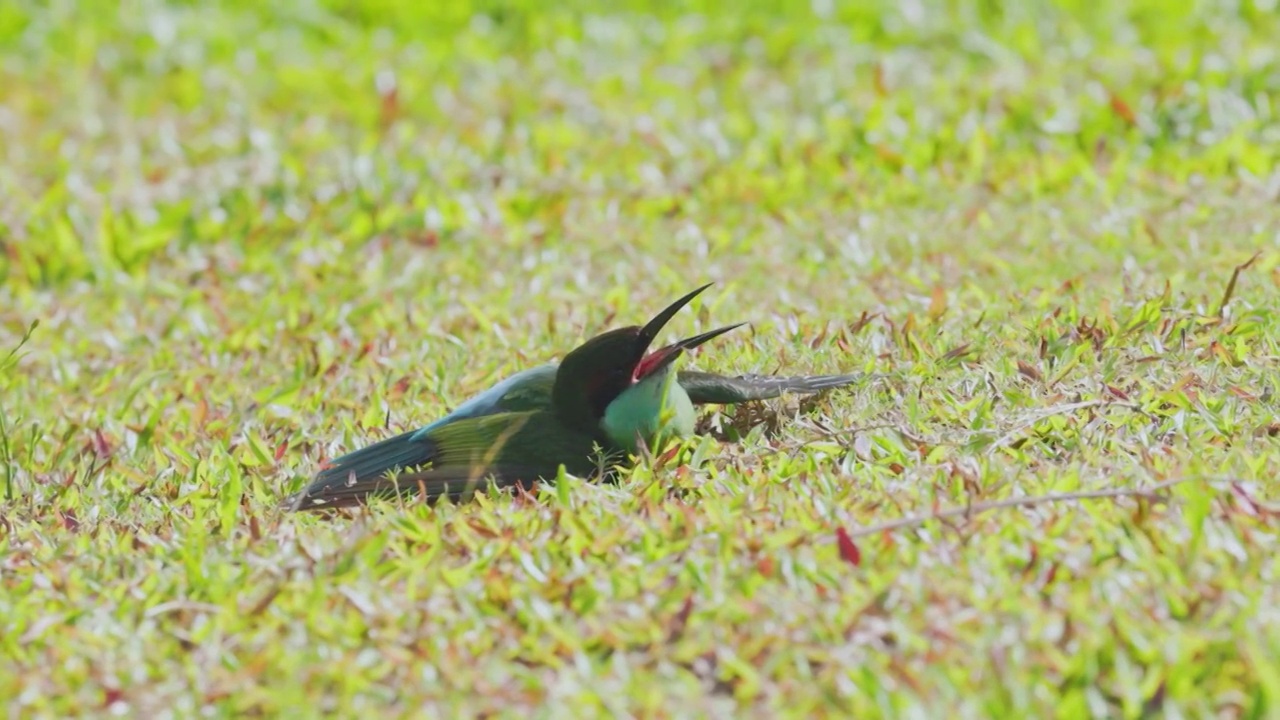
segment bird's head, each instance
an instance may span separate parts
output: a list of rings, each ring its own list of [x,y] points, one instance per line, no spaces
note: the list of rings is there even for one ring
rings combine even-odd
[[[607,331],[588,340],[565,356],[559,367],[553,391],[553,402],[565,420],[593,428],[603,416],[610,403],[629,387],[669,367],[681,354],[742,325],[742,323],[719,328],[649,351],[658,334],[676,313],[711,284],[707,284],[694,290],[672,303],[643,326],[630,326]]]

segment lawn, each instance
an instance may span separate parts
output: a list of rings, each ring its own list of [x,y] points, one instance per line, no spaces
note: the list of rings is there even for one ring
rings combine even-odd
[[[360,0],[49,2],[0,3],[0,695],[10,717],[151,716],[584,717],[1275,717],[1280,714],[1280,171],[1280,14],[1273,0],[975,1],[706,3]],[[278,505],[329,458],[437,417],[511,372],[558,357],[603,329],[642,322],[688,289],[717,283],[669,325],[668,339],[743,320],[752,323],[706,346],[683,366],[734,373],[868,373],[850,389],[703,411],[704,436],[642,462],[613,485],[569,477],[530,496],[494,492],[457,506],[384,502],[342,515],[287,514]]]

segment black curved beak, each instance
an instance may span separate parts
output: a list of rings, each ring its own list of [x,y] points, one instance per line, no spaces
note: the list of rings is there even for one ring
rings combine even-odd
[[[684,351],[692,349],[718,336],[740,327],[747,323],[738,323],[733,325],[718,328],[677,342],[654,351],[644,356],[637,364],[633,372],[633,381],[638,381],[651,374],[665,367],[677,359]]]
[[[636,344],[637,360],[642,358],[659,333],[675,314],[697,296],[710,287],[714,283],[707,283],[675,301],[655,316],[641,328],[637,336]]]
[[[677,347],[682,350],[691,350],[719,336],[737,328],[746,325],[746,321],[708,331],[692,337],[680,340],[668,347]]]
[[[635,365],[632,375],[633,383],[667,366],[687,350],[691,350],[746,323],[739,323],[711,330],[676,342],[658,349],[650,353],[648,349],[662,329],[678,311],[714,283],[707,283],[675,301],[651,319],[637,334],[635,349]]]

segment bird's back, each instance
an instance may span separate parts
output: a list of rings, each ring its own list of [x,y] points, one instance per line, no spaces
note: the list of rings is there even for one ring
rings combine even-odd
[[[500,487],[520,484],[530,486],[538,480],[554,480],[562,464],[570,474],[589,477],[601,463],[595,448],[609,444],[596,435],[565,427],[551,410],[499,413],[458,419],[438,427],[417,441],[423,451],[417,464],[423,467],[396,474],[389,473],[364,477],[333,475],[315,479],[291,504],[295,509],[348,506],[361,503],[370,496],[390,496],[419,493],[429,500],[445,495],[458,498],[484,486],[490,478]]]
[[[518,372],[500,381],[486,390],[466,400],[446,416],[420,429],[418,433],[427,434],[435,429],[459,420],[502,412],[517,412],[549,409],[551,392],[558,366],[554,363],[548,363]]]

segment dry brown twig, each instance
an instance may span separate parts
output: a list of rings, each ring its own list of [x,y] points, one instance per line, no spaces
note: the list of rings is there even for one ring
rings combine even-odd
[[[1158,501],[1167,501],[1168,497],[1159,492],[1173,486],[1198,479],[1213,480],[1209,478],[1185,477],[1166,481],[1149,487],[1090,491],[1083,491],[1019,497],[949,508],[928,513],[901,518],[870,526],[854,529],[848,533],[851,538],[864,537],[921,525],[932,520],[944,520],[957,517],[966,517],[993,510],[1032,506],[1054,502],[1067,502],[1094,499],[1111,499],[1123,497],[1135,497]]]
[[[1074,413],[1079,410],[1096,407],[1121,407],[1151,417],[1148,413],[1135,403],[1111,400],[1089,400],[1080,402],[1059,405],[1034,413],[1033,417],[1023,422],[994,441],[987,449],[985,454],[990,455],[1042,421],[1054,416]]]
[[[1247,261],[1235,267],[1227,285],[1217,310],[1216,315],[1219,319],[1225,319],[1227,308],[1233,296],[1240,276],[1243,271],[1250,268],[1259,258],[1262,254],[1262,251],[1258,251]]]

